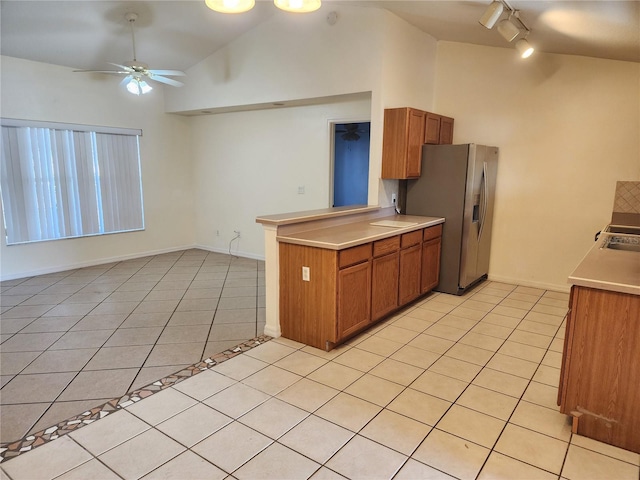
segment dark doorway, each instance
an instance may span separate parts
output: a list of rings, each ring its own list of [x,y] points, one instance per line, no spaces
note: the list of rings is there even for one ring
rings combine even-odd
[[[362,122],[358,123],[344,123],[334,124],[334,158],[333,181],[333,206],[364,205],[368,202],[370,132],[370,122]]]

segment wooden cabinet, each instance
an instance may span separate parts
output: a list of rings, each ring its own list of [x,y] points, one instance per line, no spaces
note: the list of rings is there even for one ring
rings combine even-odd
[[[374,242],[373,247],[372,275],[371,298],[371,312],[372,322],[380,319],[398,308],[399,256],[400,237],[396,236],[390,238]]]
[[[383,140],[382,167],[381,179],[406,179],[419,177],[421,173],[421,153],[423,144],[451,144],[453,139],[453,129],[454,119],[413,108],[406,107],[402,108],[385,109],[384,117]]]
[[[447,117],[428,112],[426,113],[425,132],[425,144],[452,144],[453,140],[453,131],[454,119],[450,117]]]
[[[638,408],[640,391],[640,296],[573,285],[570,300],[570,308],[567,320],[558,399],[561,412],[574,417],[574,432],[625,449],[640,453],[640,412]]]
[[[421,246],[423,233],[421,230],[402,235],[401,241],[400,260],[399,297],[400,304],[405,304],[415,299],[421,295],[421,260],[422,250]]]
[[[337,325],[337,339],[345,338],[367,326],[371,320],[371,277],[372,269],[370,260],[365,262],[339,270],[337,294],[338,302]]]
[[[440,119],[439,144],[453,144],[453,137],[454,119],[450,117],[441,116]]]
[[[441,250],[442,224],[436,226],[424,229],[422,248],[421,290],[422,294],[430,291],[438,285],[439,281],[439,277]]]
[[[441,116],[433,113],[428,112],[426,113],[425,130],[425,144],[440,144]]]
[[[419,177],[421,168],[421,150],[424,140],[426,112],[410,108],[385,109],[383,133],[382,178],[403,179]]]
[[[423,278],[437,278],[438,271],[422,272],[425,265],[432,269],[437,262],[434,258],[427,264],[422,257],[426,238],[431,242],[440,240],[441,225],[411,232],[364,244],[339,251],[285,243],[279,243],[280,267],[280,324],[283,337],[328,350],[427,292]],[[309,275],[303,274],[303,268],[308,268]],[[429,255],[435,255],[431,249]]]

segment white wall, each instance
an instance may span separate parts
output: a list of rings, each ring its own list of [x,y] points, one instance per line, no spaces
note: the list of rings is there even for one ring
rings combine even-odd
[[[326,9],[302,16],[277,13],[272,18],[228,45],[187,71],[186,87],[167,92],[167,111],[183,112],[301,100],[366,92],[371,92],[371,134],[369,204],[391,205],[391,193],[397,192],[397,181],[380,181],[382,144],[383,108],[405,106],[432,107],[434,95],[436,40],[383,9],[336,5],[339,20],[332,27],[326,23]]]
[[[455,117],[454,143],[472,142],[500,146],[490,278],[536,286],[566,289],[568,276],[593,244],[593,234],[610,221],[616,180],[640,180],[640,64],[538,52],[526,61],[517,56],[515,50],[446,42],[440,42],[438,48],[436,79],[436,110]]]
[[[194,184],[196,211],[196,243],[209,249],[226,252],[236,229],[241,231],[241,239],[232,243],[232,252],[247,256],[264,258],[264,237],[261,225],[255,223],[255,217],[262,215],[309,210],[329,207],[331,174],[330,167],[331,151],[330,122],[369,119],[371,100],[363,99],[320,105],[231,113],[194,117],[191,124],[193,143],[195,180]],[[305,194],[297,194],[300,186],[304,186]]]
[[[113,77],[74,73],[68,68],[0,56],[1,74],[0,108],[3,117],[47,121],[136,128],[144,130],[140,142],[146,231],[9,246],[3,234],[0,246],[0,275],[3,280],[104,262],[114,259],[141,255],[194,245],[194,233],[190,134],[187,118],[165,114],[161,86],[145,96],[135,97],[118,86],[119,79]]]

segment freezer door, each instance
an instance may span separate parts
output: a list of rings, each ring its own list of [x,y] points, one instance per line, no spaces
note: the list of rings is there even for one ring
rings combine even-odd
[[[461,258],[459,278],[459,288],[466,288],[480,277],[477,271],[480,231],[480,210],[481,192],[483,185],[483,175],[484,147],[470,143],[467,166],[466,187],[464,205],[462,237]]]
[[[458,293],[465,196],[467,182],[468,160],[468,145],[423,145],[421,178],[407,181],[407,195],[405,211],[407,214],[444,217],[446,220],[443,226],[440,277],[437,291],[453,294]]]
[[[469,169],[467,177],[467,191],[465,201],[465,206],[461,255],[460,278],[459,284],[460,288],[466,288],[488,273],[490,254],[491,235],[495,186],[497,171],[497,148],[471,144],[469,151]]]

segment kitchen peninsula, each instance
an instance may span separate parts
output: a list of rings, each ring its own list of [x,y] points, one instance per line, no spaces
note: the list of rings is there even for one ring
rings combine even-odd
[[[573,416],[573,432],[635,452],[640,454],[640,412],[638,408],[640,391],[640,227],[611,226],[603,230],[599,238],[569,278],[572,285],[566,328],[564,349],[558,396],[558,404],[562,413]]]
[[[444,218],[397,215],[393,207],[387,208],[362,206],[335,208],[259,217],[255,220],[265,228],[266,334],[285,337],[324,349],[330,349],[435,287],[438,282],[441,237]]]

